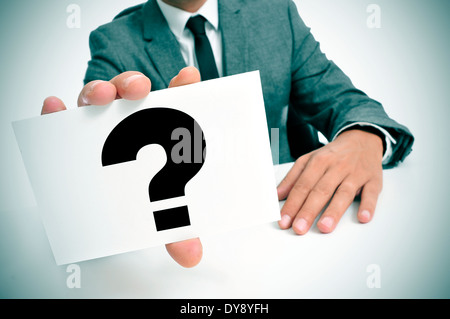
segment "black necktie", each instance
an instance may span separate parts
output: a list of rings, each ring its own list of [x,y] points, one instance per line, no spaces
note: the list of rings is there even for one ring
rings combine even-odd
[[[187,28],[190,29],[194,36],[195,42],[195,49],[197,60],[199,67],[202,80],[214,79],[219,77],[214,57],[209,40],[208,39],[205,32],[205,19],[202,15],[198,15],[189,19],[186,25]]]

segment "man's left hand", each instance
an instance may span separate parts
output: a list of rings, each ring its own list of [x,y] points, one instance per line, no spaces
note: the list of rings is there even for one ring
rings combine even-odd
[[[360,223],[367,223],[372,219],[378,198],[382,188],[382,167],[383,145],[381,138],[377,135],[359,130],[353,129],[342,133],[334,140],[321,148],[299,158],[277,188],[279,200],[287,199],[281,211],[281,219],[278,224],[283,230],[292,226],[294,231],[298,234],[304,234],[310,229],[318,215],[325,209],[317,224],[318,229],[324,233],[333,232],[340,219],[354,200],[357,195],[361,194],[361,201],[357,216]]]

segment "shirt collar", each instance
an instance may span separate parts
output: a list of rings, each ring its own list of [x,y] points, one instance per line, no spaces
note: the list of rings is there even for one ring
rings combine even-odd
[[[218,10],[218,0],[207,0],[204,4],[198,11],[194,13],[188,12],[178,8],[169,5],[165,3],[161,0],[156,0],[162,12],[168,23],[169,27],[174,34],[177,38],[181,37],[185,28],[186,24],[190,17],[200,14],[217,30],[219,25]]]

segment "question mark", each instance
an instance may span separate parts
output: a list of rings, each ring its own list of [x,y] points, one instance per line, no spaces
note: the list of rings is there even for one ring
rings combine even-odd
[[[203,132],[198,123],[190,115],[175,109],[161,107],[140,110],[130,115],[120,122],[109,134],[104,144],[102,152],[102,165],[107,166],[135,160],[138,152],[142,147],[152,144],[160,144],[164,149],[167,156],[167,161],[164,167],[154,176],[149,185],[149,197],[151,202],[185,195],[185,186],[200,170],[204,163],[204,151],[206,143],[203,137]],[[182,206],[153,212],[157,231],[171,229],[190,225],[188,206]],[[183,140],[182,155],[177,151],[181,143],[177,140],[175,135],[182,132],[188,133]]]

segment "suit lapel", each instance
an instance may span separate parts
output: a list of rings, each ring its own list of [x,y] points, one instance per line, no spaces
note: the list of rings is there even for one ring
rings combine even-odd
[[[177,75],[180,70],[186,66],[178,44],[155,0],[150,0],[144,5],[143,12],[143,34],[144,38],[147,42],[145,48],[148,55],[154,66],[164,82],[168,86],[172,78]],[[219,0],[219,22],[222,33],[224,75],[232,75],[242,73],[247,71],[248,51],[248,47],[246,29],[240,10],[241,5],[239,0]]]
[[[239,0],[219,0],[219,22],[222,33],[224,76],[232,75],[242,73],[247,71],[248,51],[248,47],[246,30],[247,30],[240,11],[241,5]]]
[[[145,48],[150,59],[163,80],[168,87],[171,79],[178,74],[179,71],[186,66],[185,62],[181,54],[178,42],[169,27],[155,0],[150,0],[144,5],[143,12],[143,34],[144,38],[147,42]]]

